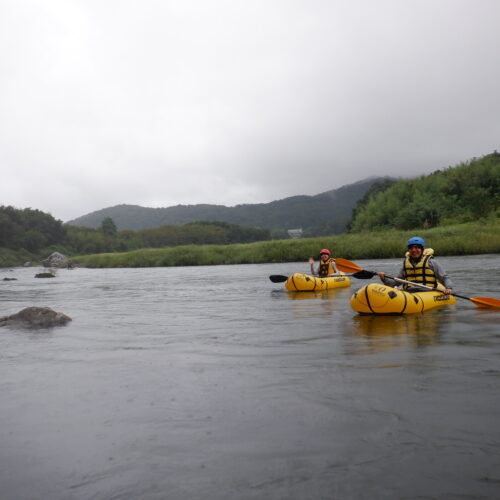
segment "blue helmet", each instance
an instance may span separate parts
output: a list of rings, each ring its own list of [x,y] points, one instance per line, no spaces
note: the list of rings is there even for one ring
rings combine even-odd
[[[413,237],[409,239],[407,243],[407,246],[414,245],[419,245],[422,247],[426,246],[425,245],[425,243],[423,239],[419,237]]]

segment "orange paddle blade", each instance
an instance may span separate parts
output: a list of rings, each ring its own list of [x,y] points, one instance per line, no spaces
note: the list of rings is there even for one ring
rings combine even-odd
[[[340,258],[336,258],[335,260],[335,264],[338,269],[343,272],[356,272],[364,270],[353,262],[346,259]]]
[[[480,306],[487,307],[491,307],[500,308],[500,299],[497,299],[489,297],[471,297],[470,300]]]

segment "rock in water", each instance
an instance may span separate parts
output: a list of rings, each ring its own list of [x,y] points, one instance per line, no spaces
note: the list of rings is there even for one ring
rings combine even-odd
[[[46,258],[47,259],[42,260],[42,263],[44,267],[60,267],[66,264],[68,258],[64,255],[58,252],[53,252],[53,253]]]
[[[35,278],[51,278],[55,277],[55,274],[47,272],[45,273],[39,273],[35,275]]]
[[[0,318],[0,326],[23,326],[37,328],[45,328],[65,325],[72,319],[65,314],[57,312],[48,307],[28,307],[13,315]]]

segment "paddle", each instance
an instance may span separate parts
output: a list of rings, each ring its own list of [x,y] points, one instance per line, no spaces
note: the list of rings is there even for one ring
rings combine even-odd
[[[345,275],[348,276],[352,276],[358,279],[369,279],[373,277],[373,273],[363,270],[361,270],[353,274]],[[289,276],[279,275],[270,275],[269,278],[273,283],[279,283],[284,282],[288,280]]]
[[[270,275],[269,278],[273,283],[278,283],[285,282],[288,280],[288,276],[280,275]]]
[[[356,271],[352,276],[356,277],[357,272],[363,271],[366,273],[371,274],[372,277],[378,274],[376,272],[365,270],[349,260],[341,258],[336,258],[336,267],[342,271]],[[467,297],[453,293],[454,296],[471,301],[479,306],[500,308],[500,300],[489,297]],[[431,287],[417,283],[385,275],[388,278],[398,282],[405,283],[432,290],[437,290]]]

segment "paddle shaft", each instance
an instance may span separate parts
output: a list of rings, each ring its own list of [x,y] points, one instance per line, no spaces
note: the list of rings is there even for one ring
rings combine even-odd
[[[406,280],[399,278],[393,277],[386,275],[385,276],[386,278],[391,279],[397,282],[414,285],[415,286],[430,290],[437,291],[444,293],[444,291],[439,289],[418,283]],[[460,297],[459,295],[456,296]]]

